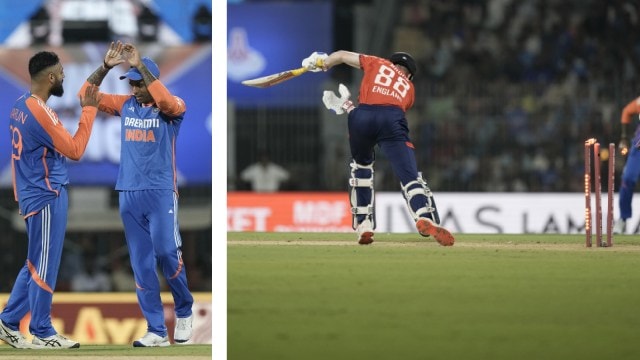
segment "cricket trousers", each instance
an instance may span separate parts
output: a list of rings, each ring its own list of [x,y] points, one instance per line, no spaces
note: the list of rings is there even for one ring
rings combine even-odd
[[[39,337],[47,337],[57,334],[51,323],[51,317],[52,299],[55,288],[60,265],[67,222],[68,206],[68,197],[66,187],[62,186],[57,197],[37,213],[30,216],[25,219],[28,241],[28,248],[27,259],[17,277],[6,306],[0,315],[0,319],[13,330],[18,330],[20,320],[31,310],[31,318],[29,326],[29,333]]]
[[[404,111],[396,106],[371,105],[361,104],[348,114],[349,143],[353,160],[360,165],[371,165],[375,159],[374,147],[377,144],[388,159],[395,175],[403,186],[419,177],[413,145],[409,137],[409,132]],[[372,193],[370,189],[358,187],[356,193],[358,206],[365,206],[372,203]],[[415,211],[426,206],[427,200],[426,196],[416,196],[411,199],[410,207]],[[358,169],[355,173],[355,178],[367,178],[371,175],[370,170],[364,169]],[[358,215],[358,223],[364,219],[364,215]]]
[[[621,176],[621,182],[619,192],[619,200],[620,218],[625,219],[626,220],[632,216],[632,200],[635,187],[640,175],[640,149],[634,145],[629,148],[629,153],[623,170]]]
[[[167,335],[163,306],[160,295],[160,283],[156,270],[158,266],[170,289],[174,300],[176,316],[181,318],[191,316],[192,310],[193,298],[188,288],[186,272],[182,257],[182,243],[179,231],[177,194],[171,190],[138,190],[134,191],[119,191],[119,203],[120,213],[123,223],[128,250],[136,284],[136,292],[140,308],[148,324],[148,331],[161,336]]]

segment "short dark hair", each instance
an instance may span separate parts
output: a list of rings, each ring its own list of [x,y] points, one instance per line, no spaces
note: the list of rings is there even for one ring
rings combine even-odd
[[[56,65],[60,62],[58,55],[56,53],[47,51],[41,51],[32,56],[29,61],[29,73],[32,78],[48,67]]]

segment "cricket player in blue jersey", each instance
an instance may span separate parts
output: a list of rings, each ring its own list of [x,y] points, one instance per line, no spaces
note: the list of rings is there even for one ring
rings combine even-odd
[[[82,108],[78,129],[73,136],[64,128],[55,111],[45,104],[50,96],[63,96],[64,69],[56,53],[43,51],[35,54],[29,61],[28,67],[31,80],[30,91],[19,98],[10,112],[9,130],[11,135],[12,153],[11,159],[14,194],[21,214],[25,220],[28,242],[27,258],[17,277],[6,306],[0,315],[0,339],[16,348],[79,348],[80,344],[59,334],[51,323],[52,300],[60,264],[67,221],[68,207],[67,186],[69,182],[66,158],[77,160],[83,155],[90,136],[100,97],[97,86],[85,87],[79,95]],[[30,310],[31,316],[29,331],[34,337],[30,344],[19,330],[20,321]]]
[[[619,200],[620,218],[616,222],[613,229],[613,234],[625,234],[627,222],[632,215],[632,201],[635,187],[640,177],[640,122],[638,122],[640,111],[640,96],[626,104],[622,111],[620,120],[621,126],[621,135],[618,147],[622,155],[627,157],[621,176],[619,194]],[[631,143],[629,141],[629,127],[634,131]],[[636,231],[632,228],[631,233]]]
[[[178,198],[176,160],[176,141],[186,110],[185,102],[180,98],[172,95],[159,79],[160,74],[158,66],[149,58],[142,58],[135,46],[119,42],[111,44],[102,64],[88,79],[81,89],[93,85],[98,86],[112,68],[126,61],[131,68],[119,79],[127,79],[132,88],[132,95],[120,95],[102,94],[98,109],[109,114],[121,117],[121,156],[116,188],[119,193],[119,205],[136,286],[136,291],[140,308],[148,324],[147,334],[133,343],[134,347],[170,346],[160,294],[160,285],[156,269],[156,263],[160,268],[170,288],[175,304],[176,324],[173,341],[178,344],[187,342],[192,336],[192,312],[193,298],[188,288],[185,268],[182,257],[182,244],[178,222]]]

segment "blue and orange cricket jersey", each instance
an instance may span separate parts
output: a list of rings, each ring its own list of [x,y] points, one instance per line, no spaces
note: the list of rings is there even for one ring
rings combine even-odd
[[[156,80],[147,87],[155,102],[151,104],[140,104],[133,95],[122,95],[104,94],[99,105],[99,110],[121,118],[121,155],[119,171],[115,189],[121,191],[160,189],[174,190],[177,194],[176,141],[186,109],[186,105],[182,99],[172,95],[169,91],[160,81]],[[85,82],[79,93],[83,93],[89,83]]]
[[[41,99],[30,93],[26,93],[17,100],[10,114],[10,130],[12,141],[12,171],[14,192],[15,198],[19,205],[20,212],[25,218],[38,212],[48,203],[57,197],[61,187],[69,183],[68,173],[66,163],[66,156],[77,161],[84,152],[89,139],[91,130],[97,111],[96,107],[83,107],[77,132],[72,136],[64,127],[53,110]]]

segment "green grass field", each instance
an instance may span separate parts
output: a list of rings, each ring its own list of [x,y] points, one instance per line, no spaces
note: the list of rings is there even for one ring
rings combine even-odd
[[[212,358],[212,345],[173,345],[168,347],[156,348],[134,348],[128,345],[83,345],[78,349],[61,349],[47,350],[15,349],[3,343],[0,346],[0,358],[9,360],[28,359],[43,359],[47,358],[64,359],[106,359],[104,358],[133,360],[138,359],[169,359],[203,360]]]
[[[640,347],[636,341],[640,333],[640,240],[631,236],[617,236],[613,248],[585,248],[583,235],[456,235],[456,246],[444,247],[413,234],[377,234],[373,246],[358,246],[353,234],[288,233],[228,233],[227,263],[228,273],[228,359],[491,359],[640,359]]]

